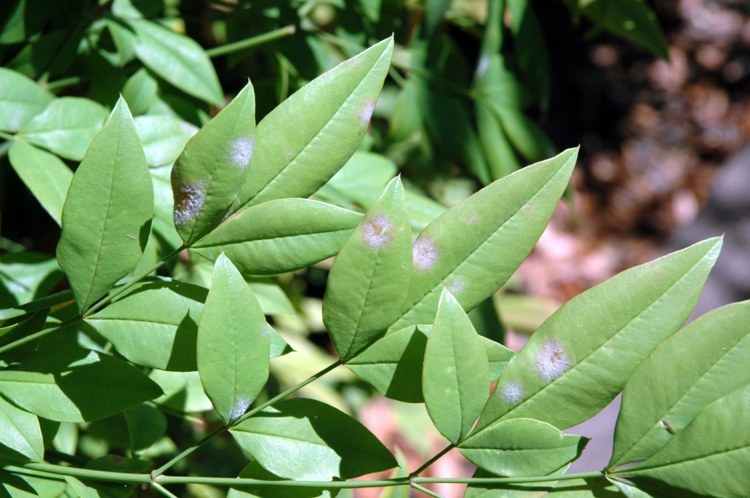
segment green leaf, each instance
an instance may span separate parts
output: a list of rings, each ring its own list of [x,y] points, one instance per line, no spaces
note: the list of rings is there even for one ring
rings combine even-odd
[[[225,253],[244,275],[259,275],[276,274],[303,268],[333,255],[339,251],[361,218],[361,214],[317,201],[292,198],[271,201],[239,211],[230,216],[208,235],[197,241],[192,248],[196,252],[211,259],[217,258],[221,252]]]
[[[65,481],[69,486],[72,491],[77,497],[82,498],[100,498],[102,495],[98,492],[96,488],[88,486],[81,481],[71,476],[65,476]]]
[[[143,68],[137,71],[127,80],[122,89],[122,94],[133,114],[138,115],[146,113],[153,104],[157,101],[158,83],[151,75],[147,69]]]
[[[296,314],[294,306],[284,291],[279,285],[265,281],[252,281],[248,283],[259,303],[265,315],[288,315],[292,316]]]
[[[342,359],[347,359],[358,352],[379,335],[383,334],[390,324],[399,316],[408,288],[410,273],[406,271],[411,259],[411,232],[405,206],[404,192],[400,181],[397,177],[389,183],[385,191],[353,232],[337,256],[329,275],[323,306],[323,320],[335,347]]]
[[[20,455],[34,461],[44,461],[44,442],[38,418],[34,415],[26,411],[20,409],[0,398],[0,447],[0,454],[5,462],[12,457]],[[12,450],[13,455],[6,455],[6,449]]]
[[[388,70],[393,49],[393,39],[384,40],[312,81],[269,113],[258,125],[256,150],[252,174],[243,187],[239,198],[241,204],[257,204],[273,199],[288,197],[307,197],[319,189],[352,155],[365,135],[378,95]]]
[[[211,402],[204,392],[198,372],[175,372],[159,370],[154,370],[150,373],[149,377],[160,386],[164,393],[164,395],[153,401],[158,405],[162,405],[179,412],[192,413],[197,413],[209,411],[214,407]]]
[[[231,423],[245,413],[268,380],[270,347],[264,314],[254,294],[230,260],[222,254],[216,261],[211,285],[204,307],[199,326],[197,348],[198,369],[205,392],[211,400],[216,410],[227,423]]]
[[[346,208],[357,206],[368,209],[374,204],[387,183],[397,173],[397,168],[393,162],[381,155],[369,152],[356,151],[343,167],[324,185],[315,194],[315,199],[331,202]]]
[[[459,448],[462,454],[474,464],[494,474],[504,476],[529,476],[546,475],[562,467],[579,456],[588,439],[574,435],[564,435],[553,426],[537,420],[518,418],[501,422],[460,444]]]
[[[331,480],[336,477],[346,479],[391,468],[397,465],[396,460],[377,438],[355,419],[326,404],[310,399],[292,399],[277,404],[242,422],[230,430],[238,444],[267,470],[281,477],[297,480]]]
[[[144,19],[128,19],[127,23],[133,28],[137,35],[135,49],[136,56],[152,71],[179,89],[201,100],[220,107],[225,99],[215,71],[205,51],[191,38],[178,34],[155,23]]]
[[[666,59],[668,55],[667,41],[657,21],[655,13],[644,0],[619,0],[613,1],[591,0],[577,0],[577,8],[586,16],[609,31],[649,50],[659,56]]]
[[[616,432],[613,454],[610,467],[646,459],[668,443],[675,433],[682,431],[703,407],[740,387],[750,383],[750,369],[745,368],[750,362],[750,301],[726,306],[708,313],[675,334],[663,343],[641,363],[625,386]]]
[[[430,326],[412,326],[398,331],[389,332],[361,353],[347,362],[347,366],[359,376],[375,387],[378,391],[391,398],[401,401],[419,403],[423,401],[422,388],[423,362]],[[489,361],[489,382],[494,382],[514,353],[502,345],[484,337],[480,337]]]
[[[485,106],[480,104],[476,106],[476,110],[479,138],[482,145],[482,149],[486,157],[490,174],[493,180],[506,176],[520,168],[520,164],[506,135],[502,128],[501,124],[495,115]]]
[[[37,115],[41,114],[48,105],[55,97],[42,88],[35,82],[22,74],[12,70],[0,67],[0,131],[17,132]]]
[[[236,208],[233,204],[242,185],[247,177],[255,145],[255,100],[253,86],[249,83],[226,108],[204,126],[187,144],[172,170],[172,185],[174,193],[174,222],[178,232],[188,246],[213,229]]]
[[[415,242],[413,248],[413,272],[407,304],[400,319],[391,326],[392,331],[414,324],[432,323],[442,287],[451,291],[465,310],[469,310],[484,300],[503,285],[530,251],[543,231],[566,186],[576,160],[577,149],[570,149],[553,158],[526,168],[494,182],[444,213],[424,229]]]
[[[155,443],[165,435],[167,427],[167,420],[165,415],[157,408],[150,404],[140,404],[123,412],[122,415],[128,430],[129,438],[129,446],[133,451],[137,451],[146,449]]]
[[[30,302],[48,294],[57,284],[61,278],[60,270],[55,260],[46,255],[30,251],[15,253],[7,253],[0,255],[0,309],[0,320],[22,315],[26,313],[7,309],[18,306],[27,313],[45,309],[45,306],[36,307]]]
[[[106,124],[96,136],[74,176],[65,203],[62,216],[62,233],[57,249],[58,261],[68,277],[81,314],[97,300],[106,294],[117,281],[132,271],[141,256],[153,214],[153,188],[144,155],[126,104],[120,98]]]
[[[22,408],[41,417],[56,421],[79,422],[96,420],[122,411],[141,402],[153,399],[161,394],[161,389],[136,368],[111,356],[77,347],[56,345],[38,350],[13,367],[0,371],[0,394]]]
[[[746,422],[750,413],[750,384],[710,404],[700,411],[685,429],[674,436],[664,448],[637,467],[613,474],[657,479],[675,487],[701,495],[716,497],[734,497],[745,496],[750,488],[750,474],[746,471],[750,457],[750,428]]]
[[[515,355],[501,375],[495,394],[491,396],[474,432],[479,434],[501,419],[524,417],[539,419],[560,428],[569,427],[590,418],[614,398],[638,365],[656,346],[679,328],[694,306],[704,282],[719,253],[722,240],[714,238],[623,272],[572,299],[551,316],[531,337],[521,352]]]
[[[169,116],[139,116],[134,119],[134,124],[144,149],[147,161],[150,166],[168,165],[173,163],[180,155],[191,137],[195,134],[196,130],[193,125]]]
[[[19,136],[34,144],[45,148],[67,159],[79,161],[83,158],[87,150],[107,118],[107,110],[99,104],[87,99],[75,97],[63,97],[54,100],[46,108],[43,113],[37,115],[19,131]]]
[[[449,291],[444,290],[440,300],[435,321],[425,347],[424,361],[422,378],[423,392],[427,410],[438,431],[453,444],[458,444],[469,432],[480,413],[489,395],[489,365],[486,352],[479,335],[475,331],[469,318]]]
[[[57,224],[60,225],[63,207],[68,189],[73,177],[73,172],[56,156],[35,147],[21,140],[17,140],[12,143],[9,153],[10,163],[19,177]]]
[[[198,322],[206,295],[204,288],[175,281],[159,281],[141,284],[96,313],[87,317],[84,321],[111,342],[117,351],[127,359],[142,366],[166,370],[181,371],[196,370],[196,343],[198,332]]]

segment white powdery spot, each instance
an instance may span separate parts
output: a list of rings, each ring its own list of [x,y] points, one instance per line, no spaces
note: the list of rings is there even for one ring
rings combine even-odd
[[[524,397],[524,390],[520,383],[513,381],[507,381],[502,386],[499,391],[501,397],[507,402],[512,405],[518,404]]]
[[[193,182],[180,185],[175,194],[175,207],[173,215],[175,225],[179,226],[187,223],[197,218],[205,202],[205,182]]]
[[[375,108],[375,101],[367,101],[361,108],[358,116],[359,120],[362,125],[368,125],[372,116],[373,112]]]
[[[229,416],[229,420],[230,422],[235,420],[242,416],[250,405],[251,401],[248,399],[243,397],[239,397],[235,402],[230,411]]]
[[[439,258],[439,252],[435,244],[432,239],[426,236],[421,236],[414,242],[413,249],[413,264],[416,269],[420,271],[426,271],[433,267]]]
[[[393,226],[385,215],[381,214],[377,214],[373,219],[366,221],[363,225],[361,236],[366,245],[371,249],[376,249],[384,246],[393,241]]]
[[[489,67],[490,63],[490,59],[489,55],[483,55],[480,59],[476,71],[476,77],[482,77],[486,72]]]
[[[457,295],[463,292],[467,288],[467,283],[465,279],[461,277],[454,277],[447,286],[447,288],[453,295]]]
[[[253,154],[254,146],[254,137],[242,137],[234,140],[231,145],[230,154],[230,161],[236,166],[244,169],[249,165]]]
[[[540,378],[548,382],[558,378],[570,368],[571,362],[567,352],[563,346],[559,341],[552,339],[546,339],[536,353],[536,362],[537,372]]]

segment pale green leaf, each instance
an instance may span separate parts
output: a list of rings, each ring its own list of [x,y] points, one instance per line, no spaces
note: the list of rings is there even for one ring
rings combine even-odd
[[[263,312],[254,294],[230,260],[222,254],[216,260],[211,286],[205,303],[198,330],[197,355],[198,370],[206,393],[212,401],[215,409],[227,423],[231,423],[245,413],[268,380],[270,346]]]
[[[474,433],[480,434],[498,420],[521,417],[534,418],[550,423],[559,428],[569,427],[590,418],[614,398],[638,365],[656,346],[679,328],[694,306],[707,276],[717,257],[721,246],[721,239],[709,239],[693,246],[621,273],[572,299],[551,316],[531,337],[521,352],[515,355],[501,375],[495,393],[491,396]]]
[[[127,21],[137,34],[135,49],[136,56],[152,71],[179,89],[208,103],[219,106],[223,104],[224,100],[223,93],[214,68],[204,50],[191,38],[174,32],[153,22],[143,19],[128,19]]]
[[[404,190],[397,177],[389,183],[380,199],[373,205],[339,252],[329,274],[323,306],[323,319],[333,343],[341,358],[346,359],[357,353],[379,335],[383,334],[390,324],[398,317],[407,292],[410,274],[407,270],[411,260],[411,232],[405,207]]]
[[[646,459],[668,443],[675,433],[682,431],[703,407],[742,386],[750,384],[750,342],[750,301],[726,306],[710,312],[676,333],[662,344],[641,363],[625,386],[616,431],[613,454],[610,467]]]
[[[122,411],[132,406],[158,397],[162,390],[138,369],[111,356],[77,347],[56,345],[38,350],[13,367],[0,371],[0,394],[25,410],[50,420],[68,422],[80,422],[96,420]]]
[[[47,106],[55,97],[43,89],[35,82],[22,74],[12,70],[0,67],[0,131],[16,132],[29,122],[37,115],[41,114]]]
[[[134,119],[135,127],[144,149],[147,161],[150,166],[158,166],[172,164],[182,152],[189,139],[198,131],[193,125],[169,116],[139,116]]]
[[[96,136],[74,176],[65,203],[62,216],[62,233],[57,249],[57,257],[70,282],[79,309],[82,313],[92,304],[107,293],[117,281],[132,271],[141,256],[153,215],[153,190],[145,158],[128,109],[123,100],[119,100],[106,124]]]
[[[397,465],[396,460],[377,438],[355,419],[326,404],[310,399],[292,399],[277,404],[240,423],[230,431],[237,443],[265,468],[277,476],[297,480],[319,480],[326,481],[338,478],[346,479],[391,468]]]
[[[278,106],[259,123],[253,171],[242,189],[239,199],[241,204],[258,204],[268,200],[286,197],[307,197],[319,189],[352,155],[365,135],[377,98],[390,65],[393,43],[393,39],[386,39],[353,58],[348,60],[309,83]]]
[[[158,83],[151,75],[147,69],[141,68],[132,75],[125,83],[122,89],[122,94],[133,114],[138,115],[146,113],[151,106],[157,101]]]
[[[139,285],[98,312],[87,317],[85,321],[110,342],[120,354],[132,362],[142,366],[166,370],[183,371],[196,370],[196,340],[198,332],[198,323],[206,294],[206,289],[196,286],[175,281],[156,281]]]
[[[315,198],[347,208],[358,206],[368,210],[375,202],[387,183],[398,172],[395,164],[384,156],[370,152],[357,151],[332,178],[315,193]]]
[[[750,486],[750,475],[747,471],[750,465],[750,428],[747,423],[750,413],[750,385],[747,385],[713,402],[700,411],[685,429],[674,436],[664,448],[635,468],[615,473],[630,477],[657,479],[675,487],[701,495],[716,497],[745,497]],[[633,479],[636,484],[640,484],[639,479]]]
[[[248,83],[226,108],[203,127],[187,144],[172,170],[172,183],[174,194],[174,223],[180,235],[188,246],[210,231],[238,207],[233,204],[248,174],[255,147],[255,97],[252,85]]]
[[[531,476],[546,475],[570,462],[579,456],[588,440],[580,436],[563,434],[552,425],[533,419],[518,418],[501,422],[460,444],[459,448],[462,454],[474,464],[494,474],[504,476]]]
[[[278,285],[269,281],[261,281],[259,278],[258,281],[252,281],[248,282],[265,315],[295,315],[296,313],[294,306],[282,288]]]
[[[440,300],[435,321],[425,347],[422,381],[423,393],[427,410],[438,431],[452,443],[456,444],[467,435],[480,413],[489,395],[489,364],[483,343],[475,331],[469,318],[449,291],[444,290]]]
[[[56,156],[35,147],[21,140],[15,140],[11,146],[9,153],[10,163],[18,175],[42,206],[59,226],[60,224],[66,195],[73,176],[72,170]]]
[[[34,461],[44,461],[44,442],[38,418],[34,415],[15,406],[0,398],[0,447],[0,453],[4,460],[21,456]],[[12,454],[7,456],[7,449],[11,450]]]
[[[443,287],[451,291],[465,310],[469,310],[484,300],[503,285],[531,250],[544,229],[566,186],[577,157],[577,149],[570,149],[551,159],[526,168],[494,182],[444,213],[424,229],[413,245],[413,273],[406,307],[401,318],[392,325],[391,330],[398,330],[409,325],[429,323],[433,320],[439,297]]]
[[[158,405],[163,405],[178,412],[195,413],[210,411],[214,406],[204,392],[198,372],[176,372],[160,370],[152,370],[149,376],[162,390],[164,394],[153,401]]]
[[[333,255],[339,251],[361,218],[361,214],[318,201],[292,198],[271,201],[238,211],[229,217],[208,235],[197,241],[192,248],[198,253],[212,259],[217,258],[221,252],[225,253],[242,273],[248,275],[276,274],[303,268]]]
[[[107,118],[107,110],[99,104],[87,99],[75,97],[63,97],[54,100],[46,108],[43,113],[37,115],[19,131],[19,136],[34,144],[47,149],[67,159],[81,160]]]

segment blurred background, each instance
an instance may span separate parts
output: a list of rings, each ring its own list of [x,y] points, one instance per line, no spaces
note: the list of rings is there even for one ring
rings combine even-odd
[[[143,41],[134,22],[159,23],[176,34],[160,43],[175,50],[190,38],[210,57],[227,101],[251,78],[257,94],[258,120],[304,83],[393,32],[397,45],[391,70],[361,149],[317,198],[364,211],[394,173],[400,171],[410,193],[409,206],[415,230],[484,185],[568,147],[582,146],[571,187],[537,246],[509,284],[471,316],[480,332],[515,349],[562,303],[621,270],[712,235],[726,234],[723,252],[696,313],[750,296],[750,144],[750,4],[745,0],[314,0],[285,2],[234,0],[4,1],[0,7],[0,65],[34,79],[55,96],[81,97],[110,109],[121,92],[138,118],[153,118],[168,131],[154,138],[143,119],[139,132],[160,159],[152,167],[156,184],[161,177],[166,226],[171,215],[168,170],[184,143],[222,104],[189,85],[182,74],[165,72],[139,48]],[[52,259],[60,229],[32,194],[33,188],[7,157],[12,135],[25,129],[5,126],[0,145],[0,305],[10,305],[66,286]],[[309,270],[272,279],[248,279],[267,288],[274,323],[304,359],[284,357],[274,365],[275,382],[282,388],[329,363],[332,353],[319,316],[329,261]],[[356,414],[413,469],[443,446],[421,406],[387,400],[343,370],[305,392]],[[594,438],[576,470],[596,470],[607,462],[616,403],[598,420],[579,429]],[[211,264],[186,254],[171,266],[172,276],[206,286]],[[429,469],[430,475],[470,475],[473,469],[450,454]],[[40,144],[74,170],[80,157],[49,141]],[[151,250],[153,259],[177,247],[174,236],[165,233]],[[101,434],[88,436],[103,441],[92,454],[117,452],[117,445]],[[236,463],[218,464],[212,457],[202,463],[210,470],[238,470]],[[446,496],[460,496],[456,487],[434,488]],[[25,294],[12,286],[25,281]],[[381,496],[374,489],[359,496]]]

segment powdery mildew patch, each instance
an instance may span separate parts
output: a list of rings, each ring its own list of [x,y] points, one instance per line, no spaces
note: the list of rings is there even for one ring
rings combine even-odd
[[[254,148],[254,137],[241,137],[234,140],[231,144],[229,155],[230,162],[236,166],[245,169],[250,163]]]
[[[537,372],[541,379],[549,382],[559,377],[569,369],[571,365],[571,361],[567,352],[562,344],[558,341],[554,339],[546,339],[536,352],[535,356]]]
[[[434,242],[430,237],[422,235],[423,236],[418,237],[413,246],[413,266],[420,271],[425,271],[431,269],[436,263],[439,257],[439,252],[437,247]]]
[[[236,400],[230,411],[229,416],[230,421],[234,421],[244,414],[247,409],[250,405],[251,401],[245,397],[241,397]]]
[[[362,229],[361,236],[368,248],[373,249],[377,249],[390,243],[393,239],[393,226],[385,215],[381,214],[378,214],[371,219],[365,222]]]
[[[176,193],[175,200],[175,207],[173,215],[175,225],[183,225],[197,218],[205,202],[205,182],[202,181],[198,182],[192,182],[180,185]]]
[[[371,119],[376,103],[372,100],[367,100],[360,109],[358,117],[360,123],[364,126],[368,125]]]
[[[499,390],[501,398],[511,405],[515,405],[519,403],[524,397],[524,390],[520,383],[513,381],[506,381]]]
[[[446,288],[454,295],[460,294],[466,290],[467,284],[466,280],[462,277],[456,276],[451,279]]]

